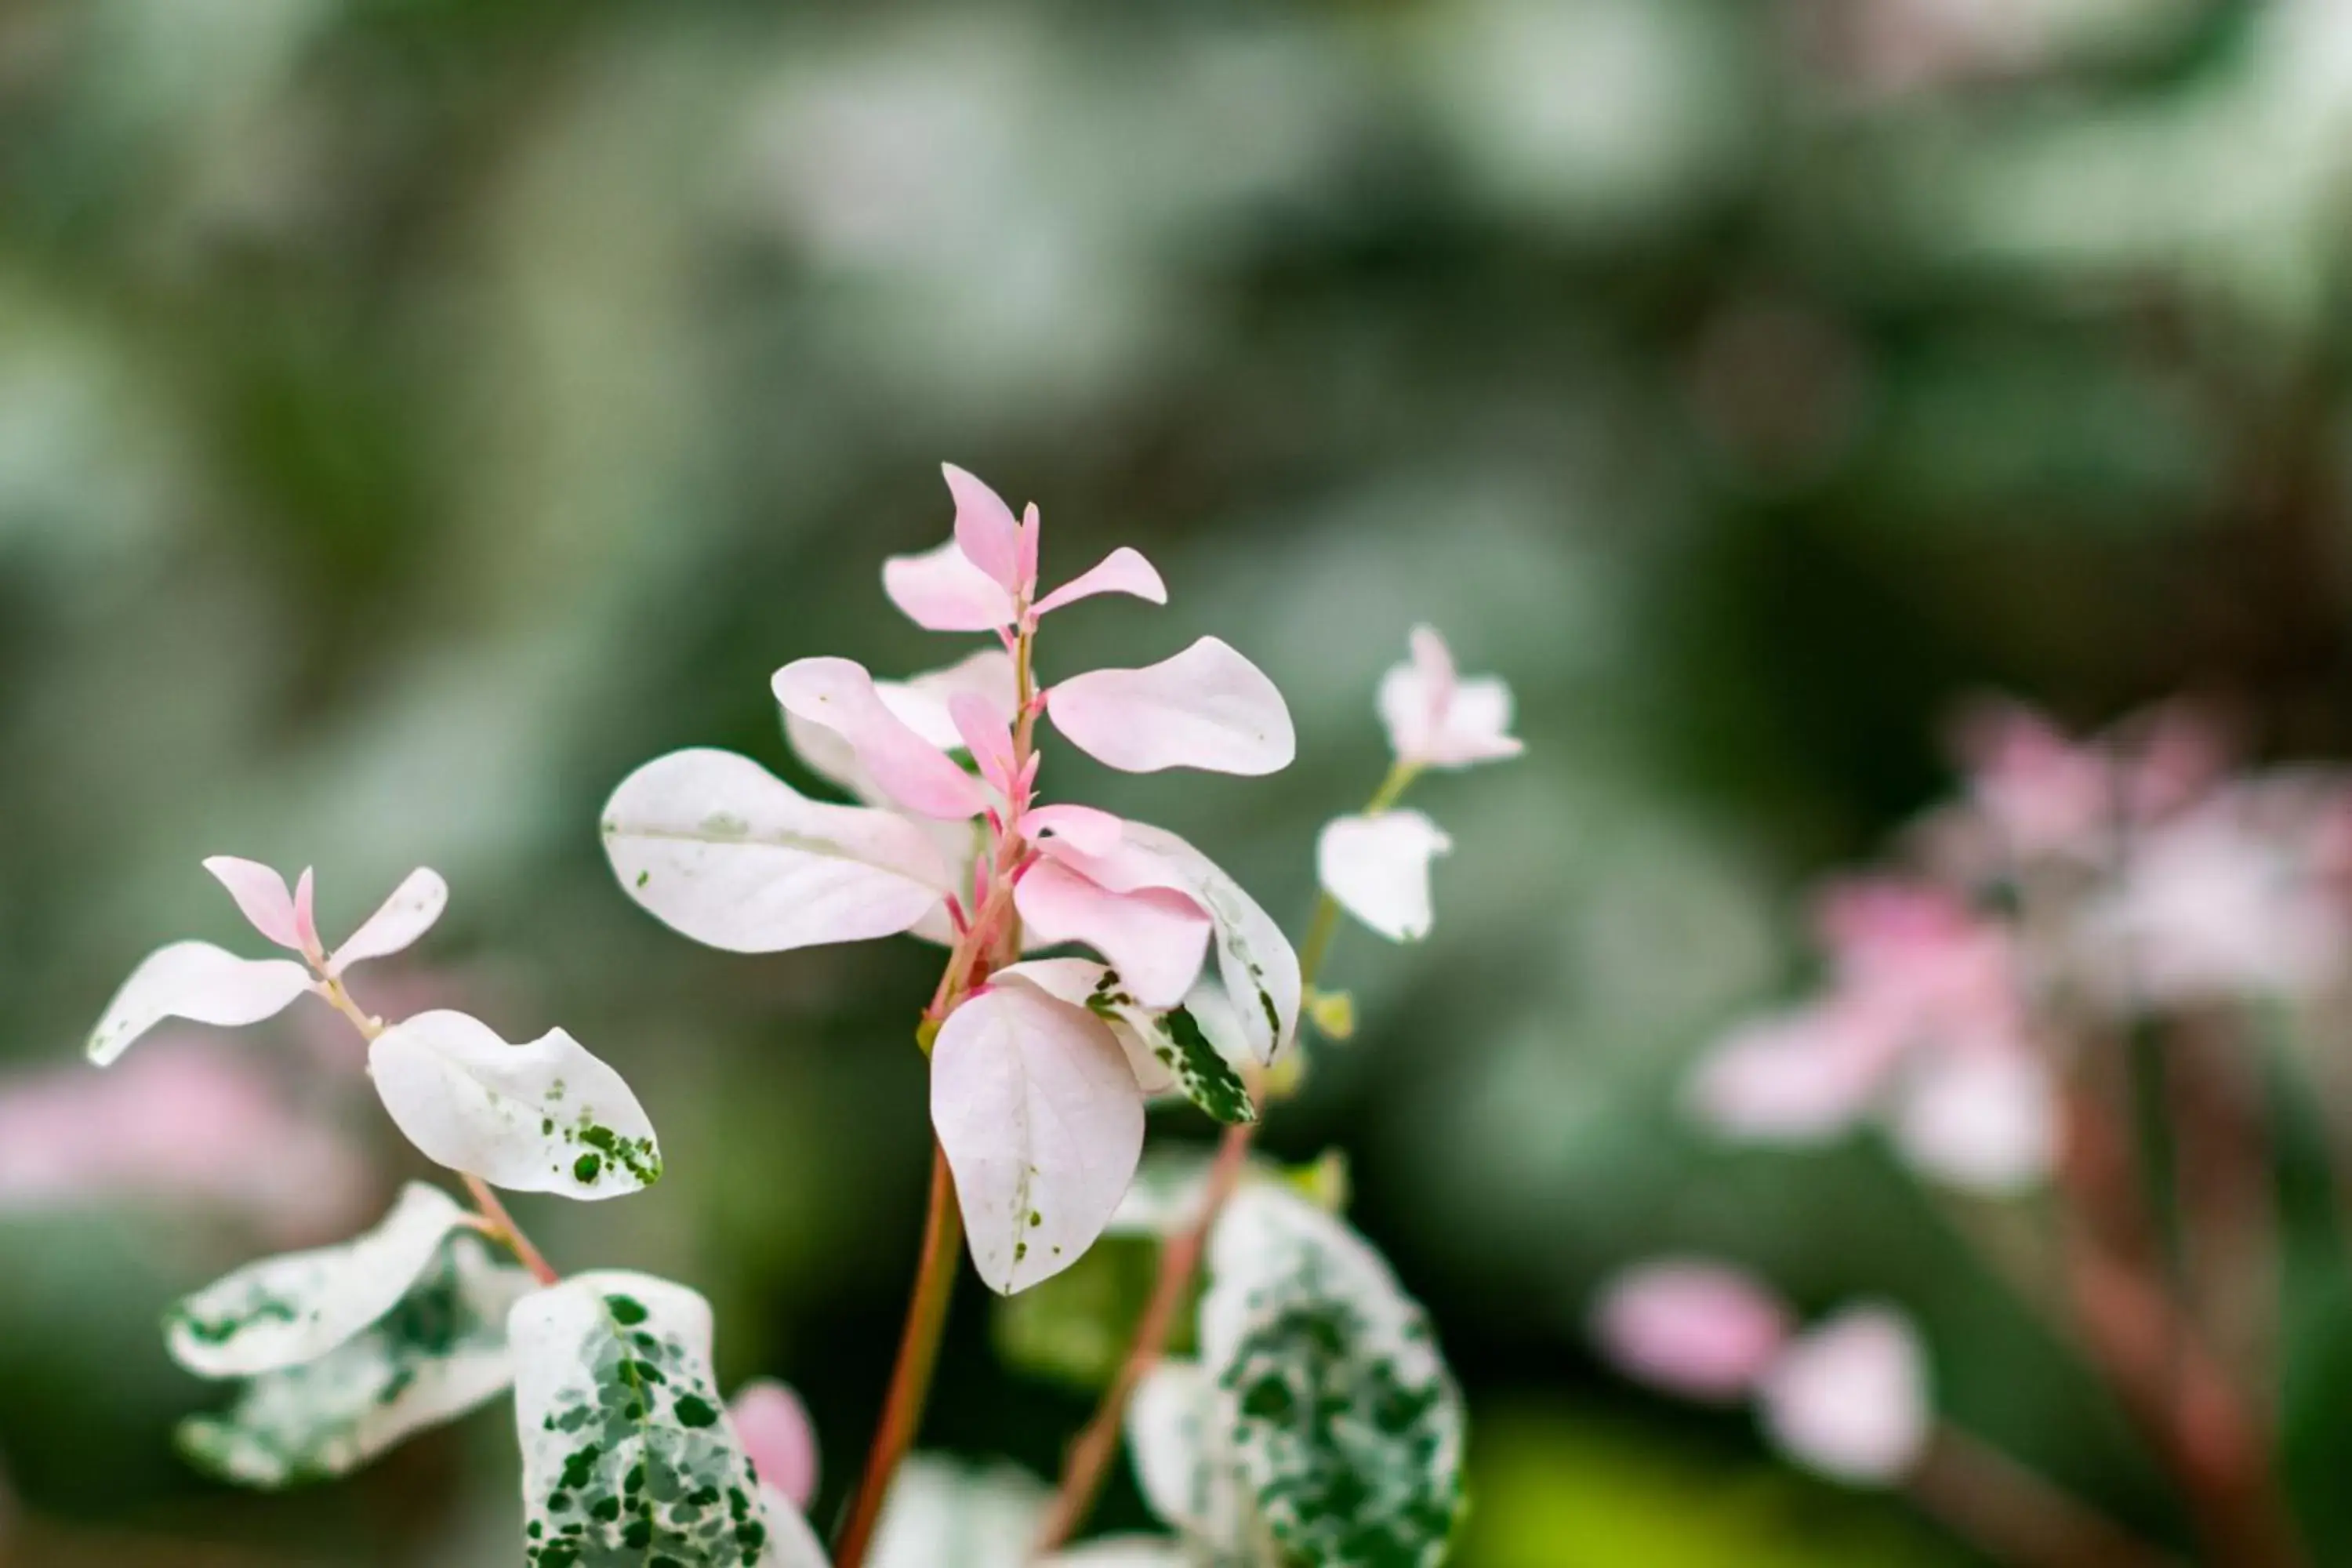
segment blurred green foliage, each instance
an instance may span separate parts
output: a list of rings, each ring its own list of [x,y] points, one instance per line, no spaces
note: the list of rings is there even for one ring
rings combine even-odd
[[[1265,664],[1298,714],[1301,763],[1275,781],[1118,777],[1058,753],[1046,784],[1194,837],[1276,910],[1306,910],[1312,831],[1380,776],[1370,689],[1419,618],[1519,690],[1525,762],[1428,785],[1420,802],[1455,834],[1430,942],[1396,951],[1353,933],[1334,965],[1365,1023],[1271,1129],[1279,1153],[1352,1150],[1360,1222],[1431,1304],[1473,1394],[1476,1509],[1465,1568],[1947,1562],[1885,1509],[1769,1478],[1738,1434],[1696,1428],[1595,1373],[1580,1343],[1584,1296],[1607,1266],[1668,1243],[1737,1254],[1812,1301],[1867,1286],[1924,1312],[1952,1413],[2134,1519],[2167,1510],[2118,1426],[1874,1152],[1797,1163],[1701,1151],[1673,1115],[1675,1078],[1709,1030],[1787,977],[1793,894],[1937,788],[1936,726],[1955,697],[1998,684],[2087,721],[2181,687],[2224,702],[2261,752],[2340,752],[2348,742],[2345,174],[2352,158],[2352,13],[2327,0],[1349,0],[782,6],[716,0],[20,0],[0,6],[0,1045],[12,1065],[62,1064],[129,964],[169,936],[234,937],[234,916],[194,864],[215,850],[321,868],[326,924],[344,928],[413,863],[445,870],[457,901],[417,965],[371,1005],[466,1001],[519,1038],[560,1022],[637,1082],[676,1157],[655,1194],[587,1213],[520,1205],[561,1262],[642,1265],[697,1282],[719,1304],[724,1374],[782,1373],[806,1390],[829,1450],[824,1510],[854,1470],[893,1342],[924,1175],[922,1061],[908,1042],[932,958],[910,942],[752,960],[695,950],[611,889],[592,831],[605,790],[659,749],[722,743],[784,766],[766,674],[820,650],[902,672],[960,652],[888,616],[876,564],[942,531],[941,458],[1038,502],[1063,567],[1133,542],[1161,564],[1174,602],[1057,616],[1054,668],[1149,660],[1213,631]],[[0,1453],[30,1514],[12,1563],[488,1564],[510,1561],[511,1458],[491,1416],[326,1492],[260,1500],[209,1489],[168,1458],[170,1423],[209,1395],[168,1370],[152,1331],[161,1303],[252,1247],[164,1206],[0,1219]],[[1049,1468],[1084,1399],[1001,1367],[972,1299],[956,1319],[930,1440]],[[404,1172],[347,1073],[290,1026],[260,1048]],[[2299,1469],[2340,1469],[2340,1422],[2300,1427]]]

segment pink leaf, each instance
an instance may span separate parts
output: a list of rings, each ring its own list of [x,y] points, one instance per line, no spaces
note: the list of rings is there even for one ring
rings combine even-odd
[[[853,661],[831,657],[798,659],[777,671],[772,683],[775,697],[790,714],[834,730],[848,742],[863,767],[890,798],[912,813],[945,820],[971,817],[987,809],[982,787],[942,752],[907,725],[882,700],[867,672]]]
[[[1003,714],[987,699],[971,691],[958,691],[949,699],[950,716],[964,747],[979,767],[982,776],[1010,802],[1017,802],[1021,790],[1013,733]]]
[[[300,942],[300,951],[309,955],[323,956],[324,949],[319,935],[316,920],[314,868],[306,867],[299,876],[293,895],[293,909],[296,931]]]
[[[1125,594],[1158,605],[1167,604],[1168,593],[1159,574],[1143,555],[1129,547],[1118,547],[1094,567],[1050,593],[1036,604],[1035,610],[1040,615],[1083,598],[1104,594]]]
[[[1051,692],[1048,711],[1061,732],[1087,753],[1114,768],[1139,773],[1186,767],[1244,775],[1263,775],[1286,767],[1296,753],[1295,733],[1286,706],[1275,684],[1250,661],[1216,637],[1203,637],[1178,656],[1140,669],[1101,669],[1065,680]]]
[[[1108,858],[1118,851],[1125,824],[1115,815],[1081,805],[1066,803],[1039,806],[1022,816],[1018,827],[1023,836],[1033,839],[1050,833],[1081,854]]]
[[[740,1444],[764,1486],[775,1488],[796,1510],[804,1511],[816,1492],[819,1475],[818,1447],[814,1426],[802,1401],[788,1385],[772,1379],[758,1379],[739,1388],[727,1411]]]
[[[975,566],[953,540],[920,554],[890,557],[884,564],[885,591],[901,612],[925,629],[945,632],[985,632],[1011,625],[1015,616],[1012,595],[988,574]]]
[[[1859,1485],[1885,1485],[1899,1479],[1916,1465],[1926,1450],[1931,1423],[1924,1352],[1909,1321],[1890,1307],[1865,1305],[1847,1310],[1792,1344],[1765,1376],[1759,1390],[1763,1425],[1775,1445],[1798,1463],[1833,1479]]]
[[[1038,578],[1040,566],[1041,521],[1037,506],[1033,502],[1025,507],[1020,528],[1017,551],[1017,570],[1019,582],[1033,592]]]
[[[992,1290],[1008,1295],[1049,1278],[1077,1260],[1101,1233],[1133,1178],[1144,1135],[1144,1103],[1129,1064],[1108,1026],[1086,1009],[1058,1001],[1027,984],[992,986],[965,1000],[945,1021],[931,1056],[931,1116],[952,1173],[976,1269]]]
[[[1647,1264],[1618,1277],[1604,1291],[1592,1318],[1595,1338],[1609,1359],[1627,1375],[1686,1398],[1725,1404],[1746,1394],[1782,1348],[1790,1328],[1782,1306],[1752,1279],[1735,1269],[1698,1260],[1676,1258]]]
[[[1021,529],[1005,503],[989,486],[964,469],[951,464],[942,464],[942,471],[956,503],[954,539],[967,561],[1009,595],[1018,593],[1023,584]]]
[[[279,872],[254,861],[219,855],[203,861],[204,868],[225,886],[250,924],[269,942],[297,952],[306,951],[296,903]]]
[[[1030,933],[1042,942],[1080,942],[1094,948],[1114,967],[1139,1003],[1153,1009],[1180,1004],[1202,968],[1212,927],[1210,917],[1188,896],[1164,889],[1114,894],[1053,859],[1043,859],[1033,866],[1015,887],[1016,906]]]
[[[329,976],[339,976],[355,963],[396,953],[415,943],[438,919],[449,900],[447,884],[436,871],[420,868],[407,876],[375,912],[334,953],[325,966]]]

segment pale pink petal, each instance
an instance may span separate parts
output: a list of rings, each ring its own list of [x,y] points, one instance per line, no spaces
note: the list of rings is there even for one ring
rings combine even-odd
[[[250,924],[269,942],[297,952],[305,951],[295,903],[281,875],[277,870],[254,861],[219,855],[204,860],[204,868],[225,886]]]
[[[968,562],[1009,594],[1017,593],[1022,585],[1020,529],[1007,505],[987,484],[954,464],[942,464],[942,471],[956,503],[954,539]]]
[[[1026,928],[1042,942],[1080,942],[1094,948],[1115,968],[1140,1004],[1154,1009],[1180,1004],[1203,963],[1213,921],[1185,894],[1158,889],[1129,893],[1110,892],[1052,859],[1041,859],[1024,875],[1015,889],[1016,905]]]
[[[1426,626],[1412,628],[1410,661],[1390,668],[1381,683],[1377,704],[1395,756],[1407,765],[1454,769],[1519,755],[1524,744],[1508,733],[1514,712],[1508,686],[1496,677],[1460,678],[1443,637]]]
[[[881,789],[908,811],[947,821],[976,816],[987,808],[986,794],[977,781],[900,720],[880,698],[868,673],[854,661],[832,657],[798,659],[778,670],[771,682],[777,700],[790,714],[831,728],[849,742],[859,762]]]
[[[1893,1047],[1861,1022],[1833,1009],[1814,1008],[1765,1019],[1736,1029],[1706,1056],[1689,1083],[1688,1102],[1694,1115],[1723,1136],[1768,1143],[1802,1145],[1825,1142],[1848,1129],[1867,1108],[1891,1067]]]
[[[1158,605],[1167,604],[1167,590],[1159,574],[1140,552],[1128,547],[1119,547],[1091,569],[1051,592],[1037,603],[1034,609],[1040,615],[1083,598],[1106,594],[1124,594]]]
[[[1287,708],[1274,683],[1245,658],[1215,637],[1203,637],[1178,656],[1140,669],[1100,669],[1067,679],[1051,690],[1047,710],[1062,733],[1088,754],[1121,771],[1147,773],[1181,766],[1243,775],[1268,774],[1287,766],[1296,753],[1295,732]]]
[[[1024,837],[1034,838],[1050,834],[1082,854],[1098,857],[1114,856],[1122,842],[1124,822],[1112,814],[1082,805],[1065,803],[1036,807],[1023,816],[1018,826]]]
[[[818,1447],[814,1426],[803,1404],[789,1386],[773,1379],[758,1379],[740,1387],[729,1404],[728,1413],[737,1436],[763,1486],[775,1488],[798,1510],[805,1510],[815,1493],[819,1477]]]
[[[931,1114],[940,1146],[950,1166],[975,1267],[991,1289],[1006,1295],[1026,1288],[1074,1264],[1101,1233],[1133,1178],[1144,1135],[1144,1104],[1129,1066],[1108,1026],[1085,1008],[1062,1003],[1028,985],[991,986],[957,1007],[940,1030],[931,1056]]]
[[[1693,1259],[1667,1259],[1642,1266],[1618,1277],[1606,1288],[1592,1315],[1593,1332],[1603,1353],[1626,1375],[1690,1399],[1727,1404],[1745,1394],[1780,1352],[1790,1331],[1786,1311],[1771,1294],[1746,1274],[1726,1267]]]
[[[1002,713],[984,698],[973,692],[958,692],[948,700],[950,716],[963,747],[980,768],[981,775],[1009,801],[1017,801],[1020,792],[1013,736]]]
[[[447,904],[449,893],[446,881],[434,870],[421,868],[410,873],[382,905],[334,953],[326,965],[330,976],[341,976],[352,964],[394,954],[409,947],[436,923]]]
[[[169,1016],[222,1026],[247,1026],[276,1015],[310,987],[311,976],[304,965],[287,960],[248,961],[208,942],[181,942],[156,951],[142,963],[115,995],[87,1043],[87,1056],[99,1066],[110,1065],[143,1033]]]
[[[883,566],[886,592],[901,612],[925,629],[945,632],[982,632],[1011,625],[1015,616],[1013,596],[989,575],[972,564],[953,539],[929,552],[888,558]]]
[[[1793,1343],[1765,1375],[1759,1389],[1760,1415],[1769,1437],[1792,1460],[1824,1476],[1856,1485],[1886,1485],[1900,1479],[1923,1457],[1931,1426],[1924,1350],[1909,1320],[1890,1307],[1865,1305],[1846,1310]]]
[[[1326,826],[1318,841],[1318,870],[1321,886],[1350,914],[1392,942],[1418,942],[1427,935],[1432,924],[1431,863],[1434,857],[1450,852],[1453,841],[1425,816],[1414,810],[1397,810],[1372,816],[1358,816],[1337,818]]]
[[[1033,501],[1025,507],[1020,528],[1017,553],[1017,567],[1019,581],[1033,590],[1038,580],[1040,567],[1041,523],[1038,508]]]
[[[296,931],[300,942],[300,951],[309,955],[323,956],[324,949],[319,935],[316,920],[314,868],[306,867],[299,876],[293,895],[293,908]]]
[[[1928,1178],[1954,1186],[1997,1194],[2013,1194],[2040,1184],[2053,1171],[2058,1146],[2060,1118],[2050,1067],[2039,1058],[2020,1051],[1954,1049],[1929,1053],[1913,1065],[1899,1091],[1893,1125],[1895,1144],[1908,1163]]]

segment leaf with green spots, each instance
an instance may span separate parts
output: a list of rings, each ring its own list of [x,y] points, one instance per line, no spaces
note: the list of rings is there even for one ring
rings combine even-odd
[[[725,1413],[711,1375],[711,1312],[705,1299],[682,1286],[629,1271],[582,1274],[519,1301],[508,1322],[516,1363],[516,1407],[523,1460],[526,1557],[530,1568],[800,1568],[810,1543],[797,1516],[772,1521],[756,1475]]]
[[[1433,1568],[1443,1561],[1463,1505],[1464,1405],[1422,1309],[1403,1293],[1385,1262],[1362,1238],[1321,1208],[1280,1186],[1255,1183],[1235,1194],[1213,1232],[1207,1258],[1212,1280],[1200,1311],[1201,1360],[1217,1384],[1236,1463],[1288,1568]]]
[[[526,1045],[509,1045],[481,1022],[461,1013],[436,1010],[414,1016],[378,1037],[370,1048],[370,1072],[394,1122],[428,1158],[502,1188],[599,1201],[640,1191],[659,1178],[663,1165],[650,1119],[621,1077],[559,1028]]]
[[[1257,1112],[1234,1062],[1246,1058],[1248,1040],[1223,994],[1212,983],[1197,984],[1181,1007],[1154,1010],[1140,1004],[1110,967],[1084,958],[1051,958],[1024,962],[998,972],[997,980],[1019,979],[1066,1004],[1085,1007],[1110,1026],[1146,1094],[1181,1093],[1222,1123],[1255,1121]]]
[[[433,1262],[449,1231],[465,1222],[465,1213],[446,1193],[421,1184],[410,1184],[391,1214],[374,1230],[349,1243],[264,1259],[226,1277],[178,1303],[165,1318],[166,1342],[174,1360],[198,1375],[218,1378],[252,1376],[314,1361],[352,1338],[392,1310]]]
[[[1220,1388],[1197,1363],[1171,1358],[1159,1363],[1137,1387],[1127,1415],[1126,1431],[1139,1489],[1155,1514],[1181,1536],[1193,1568],[1248,1568],[1255,1562],[1280,1563],[1255,1510],[1234,1450]]]
[[[464,1415],[503,1391],[513,1377],[505,1332],[509,1309],[535,1287],[528,1271],[498,1263],[481,1237],[463,1233],[446,1238],[438,1258],[383,1318],[320,1359],[256,1376],[227,1412],[191,1418],[179,1428],[179,1445],[193,1462],[226,1480],[263,1489],[346,1475],[415,1433]]]

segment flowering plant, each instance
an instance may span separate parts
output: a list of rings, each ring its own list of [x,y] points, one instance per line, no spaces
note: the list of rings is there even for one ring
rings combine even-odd
[[[89,1057],[106,1066],[163,1018],[243,1026],[315,996],[353,1026],[386,1112],[423,1154],[458,1175],[468,1202],[415,1183],[373,1230],[347,1243],[261,1260],[193,1295],[172,1314],[167,1343],[184,1367],[241,1386],[233,1406],[185,1427],[189,1454],[227,1479],[264,1487],[349,1471],[408,1436],[512,1391],[523,1461],[525,1557],[536,1568],[789,1568],[1019,1563],[1060,1551],[1081,1526],[1124,1433],[1170,1538],[1076,1548],[1062,1561],[1264,1565],[1437,1564],[1461,1510],[1462,1408],[1426,1320],[1372,1247],[1340,1219],[1332,1184],[1300,1185],[1250,1153],[1262,1107],[1299,1081],[1302,1019],[1343,1037],[1348,999],[1313,987],[1343,910],[1395,942],[1427,933],[1432,862],[1451,842],[1427,817],[1396,805],[1419,774],[1516,754],[1502,682],[1458,677],[1443,640],[1423,627],[1378,696],[1397,763],[1365,812],[1330,822],[1316,848],[1324,896],[1302,948],[1217,864],[1171,831],[1040,795],[1043,725],[1111,768],[1266,775],[1291,763],[1295,731],[1274,682],[1213,637],[1156,664],[1039,680],[1036,643],[1045,615],[1100,594],[1165,602],[1160,574],[1132,549],[1041,593],[1040,521],[952,466],[953,537],[883,567],[888,597],[928,630],[990,636],[995,643],[931,674],[889,682],[843,658],[796,658],[772,681],[794,750],[856,804],[813,801],[745,756],[698,748],[655,759],[621,783],[603,813],[603,840],[622,888],[663,922],[709,946],[753,953],[910,933],[947,950],[940,978],[919,1021],[937,1145],[926,1233],[900,1356],[861,1484],[829,1552],[806,1522],[818,1446],[790,1391],[762,1382],[722,1400],[712,1374],[710,1308],[687,1286],[623,1269],[560,1275],[504,1209],[499,1190],[612,1200],[658,1181],[665,1158],[647,1113],[621,1077],[562,1029],[517,1046],[467,1014],[436,1009],[389,1023],[354,1000],[349,972],[421,939],[449,898],[437,874],[417,870],[354,935],[331,952],[318,932],[313,880],[232,858],[206,861],[259,934],[294,956],[249,960],[203,942],[172,943],[137,967],[90,1037]],[[1108,1232],[1160,1250],[1154,1295],[1057,1491],[980,1487],[929,1460],[899,1472],[919,1425],[961,1251],[1000,1296],[1029,1291],[1067,1272]],[[1139,1181],[1149,1100],[1185,1100],[1227,1130],[1213,1163]],[[1193,1360],[1161,1355],[1203,1265]]]

